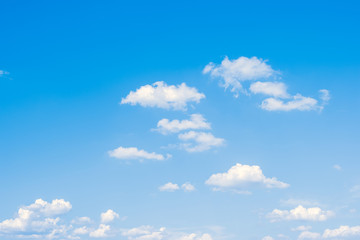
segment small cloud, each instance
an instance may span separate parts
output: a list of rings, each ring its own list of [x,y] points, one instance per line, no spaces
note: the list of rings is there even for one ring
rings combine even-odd
[[[317,110],[321,110],[323,106],[319,106],[317,100],[313,98],[309,97],[305,97],[300,94],[297,94],[290,99],[292,100],[286,101],[275,98],[268,98],[262,101],[260,107],[265,110],[270,111],[288,111],[297,110],[304,111]]]
[[[181,188],[186,192],[190,192],[195,191],[195,187],[190,183],[187,182],[187,183],[182,184]]]
[[[283,210],[275,209],[270,213],[268,214],[268,218],[270,218],[271,222],[297,220],[318,221],[324,221],[333,216],[335,214],[331,211],[325,211],[318,207],[308,208],[302,207],[304,206],[299,205],[299,206],[293,209],[289,210]]]
[[[189,120],[182,120],[180,121],[176,119],[171,121],[167,119],[162,119],[157,123],[157,127],[156,131],[158,131],[163,134],[175,133],[186,130],[193,129],[197,130],[202,129],[211,129],[210,124],[206,120],[201,114],[191,114]]]
[[[323,234],[322,236],[324,239],[329,238],[338,238],[360,236],[360,224],[359,226],[355,226],[351,227],[346,225],[344,226],[340,226],[339,228],[335,229],[326,229]]]
[[[162,191],[173,192],[177,190],[179,190],[179,186],[176,184],[169,182],[159,187],[159,190]]]
[[[191,152],[201,152],[207,150],[208,150],[213,147],[221,146],[224,142],[224,139],[220,138],[217,138],[210,133],[202,132],[188,131],[190,132],[179,134],[179,139],[186,142],[194,142],[192,143],[186,143],[182,145],[185,149],[186,151]]]
[[[103,223],[107,223],[112,222],[115,218],[119,218],[119,214],[112,210],[113,209],[108,209],[106,212],[102,213],[101,214],[101,222]]]
[[[339,171],[343,170],[341,169],[343,168],[339,165],[336,164],[332,167],[335,169]]]
[[[287,88],[285,84],[280,82],[256,82],[250,85],[250,91],[255,94],[262,94],[271,96],[279,98],[289,98],[290,96],[287,92]]]
[[[110,226],[108,226],[110,225],[100,224],[98,228],[95,230],[89,233],[89,236],[93,238],[102,238],[109,237],[108,233],[110,230]]]
[[[318,239],[322,236],[318,233],[308,231],[304,231],[303,233],[302,231],[298,237],[299,240],[308,239]]]
[[[191,102],[199,103],[201,99],[205,98],[205,95],[203,93],[199,93],[196,88],[189,87],[184,83],[176,86],[174,85],[168,85],[164,82],[160,81],[150,85],[146,85],[141,87],[135,91],[131,91],[126,97],[121,100],[121,104],[139,105],[143,107],[154,107],[166,109],[179,110],[183,110],[183,111],[187,109],[187,104]]]
[[[236,189],[244,187],[249,184],[254,184],[254,183],[263,185],[267,188],[285,188],[289,187],[289,184],[280,181],[275,178],[269,178],[265,177],[260,167],[256,165],[251,166],[249,165],[244,165],[237,163],[236,165],[230,168],[227,172],[214,174],[205,182],[207,185],[211,185],[215,187],[214,191],[215,190],[228,189]]]
[[[112,150],[108,152],[109,156],[112,157],[120,159],[127,159],[125,160],[134,159],[145,159],[160,160],[164,160],[171,157],[169,153],[165,158],[163,155],[155,153],[155,152],[150,153],[145,151],[146,150],[140,150],[135,147],[127,147],[129,148],[123,147],[119,147],[119,148]]]

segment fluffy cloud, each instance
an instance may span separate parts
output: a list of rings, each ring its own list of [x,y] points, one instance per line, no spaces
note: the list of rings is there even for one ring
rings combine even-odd
[[[285,84],[280,82],[256,82],[250,85],[250,91],[255,94],[262,94],[271,96],[279,98],[288,98],[290,97],[288,93],[287,92],[287,88]]]
[[[330,99],[330,93],[329,91],[325,89],[320,89],[322,90],[319,90],[320,95],[320,99],[324,101],[324,102],[328,102]]]
[[[89,233],[89,236],[93,238],[103,238],[108,237],[108,232],[110,231],[110,227],[109,225],[101,224],[100,224],[98,228],[95,230]]]
[[[340,226],[339,228],[335,229],[326,229],[323,234],[323,238],[330,238],[347,237],[360,236],[360,226],[352,226],[354,227],[346,226]]]
[[[266,236],[261,239],[263,240],[273,240],[275,239],[270,236]]]
[[[181,134],[178,136],[180,140],[188,142],[192,140],[193,144],[189,143],[182,144],[184,145],[183,146],[187,152],[199,152],[203,151],[208,150],[212,147],[220,146],[224,143],[224,139],[220,138],[217,138],[210,133],[201,132],[189,131],[189,132]]]
[[[322,107],[318,105],[318,101],[316,99],[309,97],[305,97],[299,94],[297,94],[290,99],[292,100],[286,101],[275,98],[268,98],[264,100],[263,101],[260,106],[263,109],[269,111],[287,111],[298,110],[303,111],[316,110],[320,110],[323,108]]]
[[[279,181],[275,178],[269,178],[265,177],[260,167],[255,165],[252,166],[248,165],[244,165],[237,163],[236,165],[231,167],[227,172],[214,174],[206,181],[206,184],[214,186],[214,190],[223,189],[234,189],[242,187],[252,183],[262,184],[267,188],[285,188],[289,186],[289,184]]]
[[[186,183],[182,184],[181,188],[186,192],[190,192],[195,190],[195,187],[190,183]]]
[[[179,190],[179,186],[176,184],[169,182],[159,187],[160,192],[161,191],[165,191],[172,192],[178,190]]]
[[[34,203],[28,206],[22,207],[19,209],[16,217],[12,219],[7,219],[1,222],[0,223],[0,232],[8,233],[17,232],[26,232],[30,231],[35,232],[44,232],[57,226],[58,221],[59,223],[59,218],[50,218],[67,212],[72,208],[71,203],[60,199],[55,199],[50,203],[45,201],[41,199],[37,199]]]
[[[140,150],[135,147],[131,147],[127,148],[123,147],[119,147],[119,148],[112,150],[108,152],[110,157],[114,157],[120,159],[127,159],[125,160],[134,159],[145,159],[160,160],[164,160],[165,158],[163,155],[155,153],[155,152],[150,153],[145,151],[146,150]],[[167,155],[166,159],[167,158],[171,157],[171,155]]]
[[[182,120],[180,121],[176,119],[171,121],[167,120],[169,119],[164,119],[160,120],[157,124],[157,129],[155,129],[163,134],[174,133],[175,133],[186,130],[193,129],[210,129],[210,123],[208,123],[204,117],[200,114],[193,114],[190,116],[190,120]]]
[[[249,58],[241,56],[237,59],[231,60],[227,57],[218,65],[210,62],[203,70],[204,75],[208,73],[213,77],[220,77],[222,80],[221,85],[226,88],[231,88],[231,92],[235,92],[235,96],[238,96],[238,92],[242,90],[242,82],[247,81],[262,79],[268,78],[277,74],[277,72],[273,70],[271,66],[267,64],[265,60],[260,59],[256,57]]]
[[[318,233],[313,232],[305,231],[301,233],[300,234],[298,237],[299,240],[306,239],[318,239],[322,236]]]
[[[160,81],[150,85],[146,85],[141,87],[134,92],[132,90],[126,97],[122,99],[121,104],[129,104],[134,105],[138,104],[144,107],[156,107],[165,109],[182,110],[186,110],[189,102],[199,103],[201,99],[205,98],[205,95],[203,93],[199,93],[196,88],[190,87],[183,83],[177,86],[173,85],[168,85],[164,82]]]
[[[112,222],[115,218],[119,218],[119,214],[112,210],[113,209],[109,209],[105,212],[101,213],[101,222],[103,223],[107,223]]]
[[[162,191],[172,192],[176,191],[180,189],[179,185],[174,183],[169,182],[159,187],[159,190]],[[190,183],[188,182],[181,185],[181,189],[186,192],[190,192],[195,190],[195,187]]]
[[[268,216],[271,220],[272,222],[284,220],[298,220],[317,221],[324,221],[333,216],[335,214],[331,211],[325,211],[318,207],[308,208],[304,207],[300,205],[295,208],[290,210],[284,210],[274,209]]]
[[[212,240],[212,238],[210,234],[206,233],[201,234],[197,233],[188,233],[178,232],[168,231],[166,228],[162,227],[159,229],[155,229],[154,227],[150,226],[141,226],[139,227],[126,230],[123,230],[122,235],[126,237],[130,240],[164,240],[162,239],[171,240]]]

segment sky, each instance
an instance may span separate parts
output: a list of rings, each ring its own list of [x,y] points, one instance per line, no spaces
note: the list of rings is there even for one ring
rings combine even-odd
[[[0,20],[0,191],[0,238],[5,240],[22,239],[42,239],[177,240],[300,240],[307,239],[352,240],[360,238],[360,110],[360,47],[360,4],[356,1],[138,1],[66,1],[1,1]]]

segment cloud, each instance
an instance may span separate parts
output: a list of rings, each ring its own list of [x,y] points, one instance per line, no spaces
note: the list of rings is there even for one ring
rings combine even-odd
[[[290,229],[293,231],[308,231],[313,227],[309,226],[306,226],[302,225],[295,228]]]
[[[301,233],[300,234],[298,237],[299,240],[306,239],[318,239],[322,236],[318,233],[313,232],[305,231]]]
[[[319,90],[320,95],[320,99],[324,101],[326,103],[330,100],[331,96],[330,98],[330,94],[329,90],[324,89],[320,89],[322,90]]]
[[[316,110],[320,110],[323,108],[322,107],[318,105],[318,101],[316,99],[309,97],[305,97],[299,94],[294,95],[289,101],[284,101],[279,99],[273,98],[268,98],[262,101],[260,107],[265,110],[270,111],[289,111],[296,110],[305,111]]]
[[[102,213],[101,214],[101,222],[103,223],[107,223],[112,222],[115,218],[119,218],[119,214],[112,210],[113,209],[108,209],[106,212]]]
[[[164,240],[162,239],[171,240],[212,240],[212,236],[210,234],[206,233],[187,233],[170,231],[163,227],[157,229],[151,226],[139,226],[141,227],[132,228],[127,230],[123,230],[122,232],[122,236],[126,237],[130,240]]]
[[[199,152],[203,151],[208,150],[212,147],[215,147],[220,146],[224,143],[224,139],[220,138],[217,138],[210,133],[201,132],[189,131],[189,132],[181,134],[179,134],[178,138],[183,141],[187,141],[185,142],[192,141],[193,143],[194,144],[188,143],[182,145],[185,149],[186,151],[191,152]]]
[[[154,130],[156,130],[163,134],[174,133],[175,133],[186,130],[193,129],[197,129],[195,130],[202,129],[211,129],[210,123],[206,122],[206,119],[200,114],[194,114],[190,115],[190,120],[182,120],[180,121],[176,119],[171,121],[167,119],[161,119],[157,124],[157,129]]]
[[[239,91],[243,91],[242,82],[247,81],[251,81],[261,79],[266,79],[273,76],[277,76],[278,72],[273,70],[271,66],[266,63],[267,61],[260,58],[254,57],[249,58],[242,56],[237,59],[231,60],[227,57],[218,65],[211,62],[202,70],[204,74],[209,74],[213,77],[219,77],[222,79],[221,84],[225,89],[230,88],[237,98]]]
[[[121,104],[129,104],[134,105],[138,104],[143,107],[156,107],[165,109],[182,110],[186,110],[189,102],[199,103],[201,99],[205,98],[205,95],[203,93],[199,93],[196,88],[189,87],[184,83],[176,86],[174,85],[168,85],[164,82],[160,81],[150,85],[146,85],[141,87],[134,92],[132,91],[124,98],[121,100]]]
[[[354,226],[352,227],[348,226],[344,225],[346,226],[340,226],[339,228],[335,229],[326,229],[322,235],[324,239],[330,238],[347,237],[360,236],[360,226]]]
[[[88,227],[84,226],[82,227],[81,227],[74,229],[73,233],[76,235],[85,235],[90,233],[90,229]]]
[[[10,74],[9,72],[2,70],[0,70],[0,77],[3,77]]]
[[[263,240],[273,240],[275,239],[270,236],[266,236],[261,239]]]
[[[88,217],[78,217],[74,219],[70,222],[73,224],[83,224],[90,223],[92,222],[90,218]]]
[[[250,85],[250,91],[255,94],[262,94],[271,96],[279,98],[289,98],[290,96],[287,92],[287,88],[285,84],[280,82],[256,82]]]
[[[93,238],[100,238],[109,237],[108,233],[110,230],[111,229],[109,225],[101,224],[100,224],[98,228],[95,230],[89,233],[89,236]]]
[[[300,205],[295,208],[290,210],[291,211],[285,210],[274,209],[268,216],[271,220],[271,222],[281,221],[286,220],[286,221],[295,220],[319,221],[324,221],[333,216],[335,214],[331,211],[325,211],[318,207],[308,208],[304,207]]]
[[[159,190],[162,191],[172,192],[178,190],[179,190],[179,186],[176,184],[169,182],[159,187]]]
[[[312,206],[316,205],[317,206],[322,205],[317,201],[311,200],[297,199],[292,198],[285,200],[280,200],[281,204],[292,206],[296,206],[300,205],[305,206]]]
[[[119,147],[119,148],[112,150],[108,152],[110,157],[114,157],[120,159],[127,159],[125,160],[134,159],[145,159],[160,160],[164,160],[165,158],[163,155],[155,153],[155,152],[150,153],[145,151],[146,150],[140,150],[135,147],[128,147],[130,148],[123,147]],[[172,156],[168,154],[166,158],[168,158]]]
[[[59,218],[49,218],[68,212],[72,207],[70,203],[61,199],[55,199],[50,203],[45,201],[41,199],[37,199],[34,203],[28,206],[22,207],[19,209],[16,217],[12,219],[7,219],[1,222],[0,223],[0,232],[10,233],[15,232],[25,232],[29,231],[36,232],[43,232],[52,228],[55,227],[59,220]]]
[[[181,188],[186,192],[190,192],[195,190],[195,188],[192,184],[187,182],[187,183],[182,184]]]
[[[335,169],[339,171],[343,170],[342,169],[342,167],[340,165],[336,164],[332,167]]]
[[[269,178],[265,177],[260,167],[256,165],[251,166],[249,165],[244,165],[237,163],[236,165],[231,167],[227,172],[214,174],[205,182],[208,185],[213,185],[215,190],[224,189],[235,189],[247,186],[246,185],[255,183],[260,184],[268,188],[285,188],[289,187],[289,184],[279,181],[275,178]]]

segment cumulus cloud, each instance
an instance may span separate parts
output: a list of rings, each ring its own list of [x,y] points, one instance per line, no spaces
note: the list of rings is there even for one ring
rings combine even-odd
[[[81,227],[74,229],[73,233],[76,235],[85,235],[90,233],[90,229],[86,226],[82,226],[84,227]]]
[[[119,147],[119,148],[109,151],[108,153],[110,157],[114,157],[120,159],[127,159],[125,160],[133,159],[146,159],[159,160],[163,160],[170,157],[172,156],[168,154],[165,158],[163,155],[155,153],[155,152],[150,153],[145,151],[146,150],[140,150],[135,147],[128,147],[130,148],[123,147]]]
[[[222,78],[221,85],[227,89],[229,86],[237,98],[239,92],[243,90],[242,82],[247,81],[251,81],[261,79],[266,79],[270,77],[274,76],[278,74],[278,72],[273,70],[271,66],[267,64],[267,61],[260,58],[254,57],[249,58],[242,56],[237,59],[231,60],[227,57],[218,65],[211,62],[203,69],[203,74],[209,74],[213,77],[218,77]]]
[[[182,120],[180,121],[176,119],[171,121],[167,119],[161,119],[157,124],[157,129],[154,130],[156,130],[163,134],[174,133],[175,133],[186,130],[193,129],[197,130],[200,129],[209,129],[211,128],[210,123],[208,123],[204,117],[200,114],[191,114],[189,120]]]
[[[289,184],[280,181],[275,178],[269,178],[265,177],[260,167],[256,165],[251,166],[249,165],[244,165],[237,163],[236,165],[231,167],[227,172],[214,174],[205,182],[208,185],[214,186],[214,190],[225,189],[235,189],[245,187],[246,185],[255,183],[260,184],[268,188],[285,188],[289,187]]]
[[[274,209],[269,215],[268,213],[268,218],[270,218],[272,222],[287,220],[285,221],[293,220],[297,220],[318,221],[324,221],[333,216],[335,214],[331,211],[325,211],[318,207],[306,208],[300,205],[295,208],[290,210],[284,210]]]
[[[159,187],[159,190],[162,191],[172,192],[178,190],[179,190],[179,188],[178,184],[174,184],[174,183],[169,182]]]
[[[109,225],[101,224],[100,224],[98,228],[95,230],[90,232],[89,235],[90,237],[95,238],[102,238],[109,237],[108,233],[110,230],[111,229]]]
[[[360,226],[354,226],[352,227],[348,226],[344,225],[346,226],[340,226],[339,228],[335,229],[326,229],[322,235],[324,239],[330,238],[347,237],[360,236]]]
[[[306,239],[318,239],[322,236],[319,233],[307,231],[304,231],[303,233],[302,231],[298,237],[299,240]]]
[[[297,94],[290,99],[292,100],[286,101],[275,98],[268,98],[264,100],[263,101],[260,106],[263,109],[269,111],[289,111],[296,110],[305,111],[316,110],[320,110],[323,108],[322,107],[318,105],[318,101],[316,99],[309,97],[305,97],[300,94]]]
[[[182,145],[185,149],[186,151],[191,152],[199,152],[203,151],[208,150],[213,147],[221,146],[224,142],[224,139],[220,138],[217,138],[210,133],[202,132],[189,131],[178,136],[180,140],[187,142],[193,142],[191,143],[186,143]]]
[[[162,239],[171,240],[212,240],[212,238],[210,234],[206,233],[187,233],[170,231],[163,227],[157,229],[151,226],[141,226],[139,227],[138,227],[126,230],[123,230],[122,235],[126,237],[130,240],[164,240]]]
[[[190,192],[195,190],[195,188],[192,184],[187,182],[187,183],[182,184],[181,188],[186,192]]]
[[[287,92],[287,88],[285,84],[280,82],[256,82],[250,85],[250,91],[255,94],[262,94],[271,96],[279,98],[289,98],[290,96]]]
[[[109,209],[105,212],[101,213],[101,222],[103,223],[107,223],[112,222],[115,218],[119,218],[119,214],[112,210],[113,209]]]
[[[72,207],[70,203],[62,199],[55,199],[50,203],[41,199],[37,199],[34,203],[28,206],[21,207],[18,211],[17,216],[12,219],[7,219],[1,222],[0,223],[0,232],[10,233],[13,232],[25,232],[29,231],[38,232],[43,232],[52,228],[56,226],[60,218],[50,218],[68,212]]]
[[[175,86],[176,85],[168,85],[164,82],[160,81],[150,85],[142,86],[134,92],[135,91],[131,91],[126,97],[121,100],[121,104],[129,104],[134,105],[138,104],[144,107],[156,107],[165,109],[182,110],[187,110],[187,104],[191,102],[199,103],[201,99],[205,98],[205,95],[203,93],[199,93],[197,89],[192,87],[188,87],[185,83]]]

